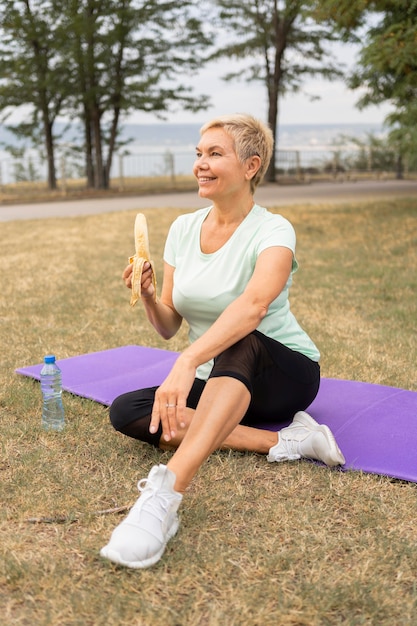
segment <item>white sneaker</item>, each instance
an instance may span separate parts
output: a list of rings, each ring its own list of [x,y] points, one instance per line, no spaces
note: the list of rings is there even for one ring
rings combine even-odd
[[[329,466],[341,465],[345,464],[345,459],[335,440],[334,436],[328,426],[318,424],[307,412],[300,411],[295,414],[292,424],[280,430],[278,434],[278,443],[270,449],[267,458],[268,462],[278,462],[303,458],[308,458],[321,461]]]
[[[176,475],[164,465],[161,464],[152,468],[147,479],[142,479],[138,484],[138,488],[141,494],[125,519],[115,528],[107,545],[101,549],[100,555],[118,564],[133,568],[145,568],[154,564],[161,558],[167,543],[177,532],[179,525],[177,511],[182,499],[182,495],[174,490]]]

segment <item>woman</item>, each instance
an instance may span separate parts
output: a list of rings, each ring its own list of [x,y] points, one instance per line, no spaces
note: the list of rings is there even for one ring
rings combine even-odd
[[[131,392],[116,399],[111,408],[111,421],[117,430],[165,449],[177,449],[167,464],[153,467],[147,479],[139,482],[140,497],[128,515],[114,531],[108,544],[101,551],[102,556],[122,565],[135,568],[149,567],[160,559],[168,541],[178,530],[177,512],[184,492],[201,465],[214,450],[222,448],[266,454],[269,462],[309,458],[320,460],[330,466],[345,463],[344,458],[327,426],[319,425],[304,411],[316,397],[320,381],[319,351],[289,311],[288,292],[296,267],[294,230],[287,220],[255,204],[253,195],[268,166],[273,148],[272,132],[263,123],[247,115],[222,116],[203,126],[193,171],[199,186],[199,196],[211,200],[210,207],[179,217],[171,227],[164,250],[164,273],[161,297],[155,301],[151,267],[146,263],[142,274],[141,297],[148,319],[163,338],[174,336],[184,319],[189,323],[190,344],[179,356],[166,379],[159,387]],[[256,427],[263,423],[294,418],[292,423],[277,433]],[[126,285],[131,288],[132,265],[128,265],[123,274]]]

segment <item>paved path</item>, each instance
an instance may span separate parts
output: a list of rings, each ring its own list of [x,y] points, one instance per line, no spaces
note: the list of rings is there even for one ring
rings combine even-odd
[[[351,201],[373,200],[407,196],[417,198],[417,181],[398,181],[374,181],[315,183],[303,185],[263,185],[257,191],[255,196],[256,200],[260,205],[268,207],[310,203],[315,204]],[[133,209],[141,210],[149,208],[182,208],[186,209],[199,208],[208,205],[208,200],[200,199],[196,192],[181,192],[177,193],[79,200],[68,200],[40,203],[0,206],[0,221],[5,221],[86,215]]]

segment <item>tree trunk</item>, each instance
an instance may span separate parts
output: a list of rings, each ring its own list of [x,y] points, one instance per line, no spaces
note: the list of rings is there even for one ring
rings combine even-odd
[[[402,155],[398,153],[396,164],[396,179],[398,180],[402,180],[403,178],[404,171]]]
[[[281,82],[283,78],[283,70],[282,66],[285,50],[287,46],[287,38],[292,23],[295,18],[287,18],[281,17],[276,5],[276,9],[273,16],[273,25],[275,41],[275,49],[273,66],[270,65],[267,50],[265,50],[265,58],[267,74],[268,108],[268,122],[272,131],[274,140],[274,148],[270,163],[266,175],[267,182],[276,182],[276,157],[278,146],[278,104],[280,92]]]
[[[48,188],[51,190],[55,190],[57,187],[56,172],[55,164],[54,143],[52,128],[53,124],[48,119],[44,119],[47,113],[43,112],[44,122],[44,127],[45,147],[47,156]]]
[[[95,165],[95,189],[107,189],[108,186],[105,175],[103,159],[101,130],[100,117],[100,113],[96,104],[94,103],[91,117],[92,123],[91,127],[93,140],[93,150]]]
[[[31,26],[30,31],[31,38],[30,40],[35,62],[35,73],[39,87],[39,93],[38,100],[35,104],[38,108],[41,114],[43,125],[45,146],[47,157],[48,183],[48,188],[52,190],[56,189],[57,185],[54,157],[54,142],[52,129],[54,116],[51,115],[48,105],[48,96],[47,89],[49,68],[48,65],[48,57],[45,51],[45,47],[40,40],[37,33],[37,26],[32,14],[32,10],[29,1],[25,0],[26,13]]]
[[[78,74],[78,83],[82,100],[82,119],[84,127],[85,155],[85,174],[87,182],[87,188],[90,189],[94,188],[94,165],[92,143],[91,121],[89,113],[89,105],[87,96],[88,92],[86,76],[86,59],[83,52],[83,48],[81,38],[79,34],[75,33],[75,56]]]
[[[270,163],[266,173],[266,180],[271,183],[276,182],[276,155],[278,143],[278,96],[275,89],[269,92],[268,121],[268,123],[272,131],[274,139],[274,148],[272,154]]]
[[[95,185],[94,162],[93,157],[92,138],[91,127],[91,123],[87,107],[84,107],[84,124],[85,146],[85,162],[86,168],[87,188],[92,189]]]
[[[110,186],[110,173],[114,152],[116,141],[120,112],[120,108],[116,107],[113,112],[113,117],[110,134],[107,160],[105,166],[105,176],[107,183],[107,188],[111,187]]]
[[[95,2],[89,0],[85,9],[85,15],[87,28],[86,33],[86,48],[83,68],[86,90],[84,96],[86,105],[86,121],[89,127],[89,136],[91,140],[91,151],[92,157],[95,189],[107,189],[107,184],[103,163],[102,144],[101,121],[101,114],[99,100],[96,92],[98,85],[96,74],[98,70],[96,63],[95,47],[97,42],[98,31],[95,30],[97,14],[97,7]]]

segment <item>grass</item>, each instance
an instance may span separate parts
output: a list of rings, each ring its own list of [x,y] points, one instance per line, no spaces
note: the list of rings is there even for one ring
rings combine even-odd
[[[15,367],[40,362],[44,354],[54,352],[58,358],[135,343],[178,350],[186,344],[186,329],[166,344],[147,325],[139,305],[132,311],[120,275],[133,246],[134,211],[87,217],[2,223],[0,328],[1,354],[0,421],[0,614],[5,625],[100,626],[218,626],[258,626],[409,625],[417,622],[417,484],[356,472],[341,473],[305,462],[271,465],[261,456],[228,452],[215,453],[201,469],[184,500],[180,533],[169,543],[165,557],[154,568],[143,571],[124,570],[100,559],[98,551],[122,516],[98,512],[131,505],[137,498],[136,481],[146,475],[154,462],[167,462],[169,454],[117,435],[108,424],[107,408],[65,393],[67,427],[63,434],[44,433],[40,427],[41,398],[38,383],[14,374]],[[417,315],[417,201],[412,199],[365,204],[306,206],[279,209],[297,227],[299,269],[292,291],[292,309],[321,349],[323,376],[356,379],[416,390]],[[151,246],[160,278],[163,241],[177,210],[147,210]],[[65,523],[30,523],[29,519],[64,516]]]
[[[114,197],[126,195],[196,190],[196,182],[193,176],[178,175],[174,177],[169,176],[141,177],[127,177],[123,179],[117,178],[112,179],[110,189],[106,190],[87,189],[85,179],[70,179],[66,181],[59,181],[57,189],[53,190],[48,189],[47,183],[43,181],[8,183],[0,186],[0,205],[5,204],[41,202],[67,199],[84,199]]]

